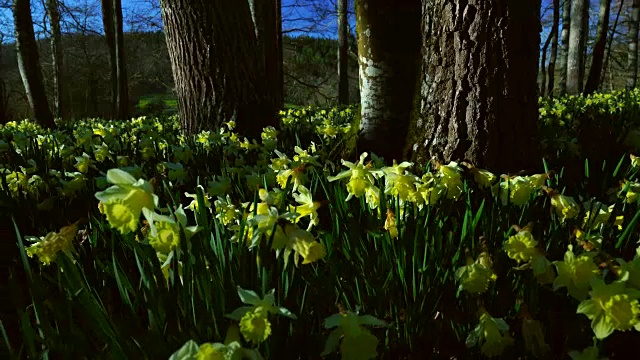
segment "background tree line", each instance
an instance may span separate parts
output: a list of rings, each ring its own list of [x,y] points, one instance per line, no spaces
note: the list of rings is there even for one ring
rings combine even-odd
[[[5,113],[14,117],[31,113],[41,124],[53,126],[52,113],[64,117],[100,116],[121,119],[130,117],[140,99],[151,94],[175,94],[184,129],[190,133],[219,126],[222,121],[240,119],[239,128],[248,135],[257,135],[264,125],[276,125],[276,113],[286,103],[344,104],[361,100],[359,151],[372,150],[390,160],[409,156],[422,163],[435,157],[441,160],[466,160],[484,165],[512,169],[530,166],[534,162],[538,95],[551,96],[636,87],[638,69],[637,50],[640,0],[544,0],[522,7],[511,1],[423,1],[357,0],[352,4],[344,0],[289,0],[252,0],[231,3],[199,1],[149,0],[144,12],[131,15],[140,30],[125,34],[121,0],[104,0],[72,10],[59,0],[43,1],[43,21],[33,20],[30,1],[12,0],[14,41],[5,46],[2,77],[5,84]],[[300,33],[322,34],[338,40],[300,37]],[[62,34],[62,20],[71,22],[76,30]],[[102,18],[98,30],[86,25],[89,18]],[[43,36],[38,43],[33,30],[41,24]],[[326,31],[326,22],[337,24],[333,30]],[[16,85],[20,78],[25,87],[22,93]]]

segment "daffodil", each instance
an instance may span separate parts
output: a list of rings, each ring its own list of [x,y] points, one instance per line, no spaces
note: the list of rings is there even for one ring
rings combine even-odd
[[[456,280],[460,283],[459,288],[461,290],[465,290],[473,294],[477,294],[485,292],[488,288],[491,281],[495,281],[498,277],[493,270],[491,262],[488,257],[488,254],[482,253],[475,262],[471,257],[466,259],[467,264],[457,269],[454,275]]]
[[[77,223],[61,228],[59,232],[50,232],[45,236],[40,238],[39,241],[28,247],[26,250],[29,257],[36,256],[43,265],[48,265],[56,260],[57,256],[60,251],[70,255],[73,249],[73,241],[78,231],[78,223]]]
[[[564,256],[564,261],[554,261],[558,275],[553,283],[554,291],[562,287],[566,287],[571,296],[580,301],[584,299],[587,295],[589,290],[589,286],[592,279],[599,274],[599,269],[593,261],[593,258],[596,254],[592,252],[587,252],[576,256],[573,251],[573,248],[570,244],[567,251]]]
[[[440,184],[446,189],[446,197],[449,199],[456,199],[462,194],[463,188],[463,184],[461,174],[461,169],[459,165],[455,162],[451,162],[447,165],[443,165],[439,166],[438,171],[438,176],[440,180]]]
[[[335,176],[329,176],[327,179],[331,182],[345,178],[349,178],[349,182],[347,184],[347,190],[349,194],[345,200],[348,201],[355,196],[357,198],[363,196],[370,187],[374,186],[375,179],[378,175],[378,171],[372,171],[370,167],[364,164],[364,160],[368,155],[366,152],[361,154],[359,162],[355,164],[346,160],[342,160],[342,164],[349,169],[344,171]]]
[[[309,230],[315,225],[319,225],[319,220],[317,210],[320,206],[320,202],[314,202],[312,196],[311,192],[305,186],[301,185],[297,188],[297,193],[293,193],[293,198],[297,201],[298,205],[290,207],[290,211],[299,214],[295,221],[297,223],[301,218],[309,216],[310,221],[307,230]]]
[[[538,188],[530,179],[520,176],[515,176],[517,177],[509,178],[505,181],[501,181],[498,185],[500,193],[500,198],[503,205],[506,205],[510,202],[517,206],[522,206],[528,202]]]
[[[581,302],[578,307],[577,313],[585,314],[592,321],[591,325],[595,334],[598,339],[603,339],[607,337],[616,330],[625,331],[635,328],[635,330],[640,331],[640,305],[638,301],[640,297],[640,290],[627,288],[624,282],[614,282],[610,284],[606,284],[602,279],[594,278],[591,283],[590,298]]]
[[[326,329],[337,328],[330,333],[326,342],[322,356],[327,355],[334,352],[340,341],[340,350],[343,359],[363,359],[361,360],[376,358],[378,355],[376,348],[379,340],[364,326],[370,326],[383,327],[388,325],[385,322],[370,315],[359,315],[357,311],[336,314],[332,315],[325,319],[324,323]]]
[[[150,245],[158,252],[166,254],[177,248],[180,242],[181,230],[184,230],[186,238],[188,239],[199,230],[197,226],[187,226],[187,218],[181,205],[174,213],[173,217],[158,214],[152,211],[147,208],[143,208],[143,215],[147,220],[151,230],[148,237]]]
[[[384,229],[388,231],[391,238],[398,238],[399,234],[397,227],[397,220],[395,215],[391,209],[387,209],[387,215],[384,226]]]
[[[519,262],[529,262],[537,252],[536,247],[538,243],[533,237],[530,231],[526,230],[521,230],[515,235],[510,237],[506,242],[504,246],[504,250],[510,258]]]
[[[481,313],[479,323],[468,336],[465,343],[468,348],[472,347],[479,343],[481,347],[481,351],[485,356],[492,357],[502,355],[506,347],[513,345],[514,341],[509,334],[509,326],[503,319],[492,317],[486,310],[482,310]]]
[[[588,202],[584,204],[585,210],[588,209],[585,214],[583,225],[586,226],[590,226],[591,229],[597,229],[608,222],[612,214],[615,205],[607,206],[601,203],[597,202]],[[624,216],[620,215],[615,217],[614,224],[619,228],[617,229],[622,229],[622,225],[624,220]]]
[[[567,219],[573,218],[577,216],[580,210],[580,208],[576,201],[571,197],[557,193],[551,196],[551,204],[557,215],[563,223]]]
[[[157,195],[153,194],[153,189],[150,183],[142,179],[137,180],[130,174],[120,169],[110,169],[107,173],[107,181],[114,185],[105,190],[97,193],[94,195],[100,202],[101,212],[106,215],[107,220],[113,228],[117,229],[124,235],[137,229],[139,218],[143,208],[153,211],[157,205],[158,201]]]
[[[237,289],[241,301],[248,306],[243,306],[236,309],[230,314],[225,316],[229,318],[240,322],[240,332],[246,340],[255,343],[259,343],[265,341],[271,333],[271,325],[268,319],[269,314],[278,314],[295,320],[296,316],[287,309],[275,305],[275,289],[273,289],[261,299],[254,291],[242,289],[239,285]]]

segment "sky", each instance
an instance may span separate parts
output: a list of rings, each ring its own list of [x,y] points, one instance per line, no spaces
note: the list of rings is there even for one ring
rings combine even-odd
[[[333,11],[335,0],[282,0],[283,12],[283,30],[289,34],[294,35],[308,34],[312,36],[327,37],[335,37],[337,25]],[[64,0],[63,19],[62,32],[76,32],[82,30],[95,33],[102,33],[102,26],[100,0]],[[157,31],[162,29],[162,22],[159,7],[160,0],[122,0],[124,27],[125,32],[146,30]],[[10,8],[0,8],[0,37],[4,36],[3,42],[13,41],[13,20]],[[38,37],[46,37],[48,33],[48,28],[43,27],[44,11],[41,1],[32,0],[32,14],[34,21],[34,28]],[[72,12],[75,16],[64,15]]]
[[[283,30],[290,35],[306,35],[322,37],[336,38],[337,26],[335,11],[335,0],[282,0],[283,12]],[[100,0],[65,0],[61,2],[67,7],[62,12],[76,14],[72,16],[65,16],[62,26],[64,32],[85,32],[102,34],[102,26]],[[159,7],[160,0],[122,0],[124,23],[125,31],[158,31],[162,29],[162,23]],[[10,8],[0,8],[0,42],[13,42],[13,20]],[[48,37],[48,29],[44,25],[44,11],[41,0],[31,0],[34,22],[34,28],[39,38]],[[541,13],[541,18],[549,21],[552,16],[552,0],[542,0]],[[590,22],[594,25],[597,21],[599,0],[591,0]],[[541,33],[541,48],[549,33],[550,29],[547,25]],[[355,22],[355,17],[351,14],[350,21],[352,28]],[[612,7],[611,18],[615,16],[617,9]],[[0,0],[0,4],[12,2]]]

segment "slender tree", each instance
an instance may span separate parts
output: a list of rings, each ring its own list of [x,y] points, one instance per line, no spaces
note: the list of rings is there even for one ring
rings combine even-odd
[[[44,87],[42,78],[42,74],[38,50],[33,27],[30,4],[30,0],[13,0],[13,4],[14,26],[16,38],[16,46],[18,66],[25,90],[28,101],[34,116],[37,123],[44,127],[53,128],[55,125],[53,116],[50,110]]]
[[[276,109],[268,92],[264,70],[264,64],[257,51],[257,42],[249,5],[247,1],[199,0],[161,0],[161,7],[166,39],[178,98],[180,118],[184,130],[191,135],[202,130],[211,130],[219,128],[224,121],[236,121],[238,131],[245,136],[258,138],[264,126],[276,125]]]
[[[348,65],[348,34],[349,30],[348,17],[348,0],[337,0],[337,7],[338,29],[338,90],[338,104],[345,105],[349,103],[349,94]]]
[[[540,62],[540,67],[539,71],[541,76],[541,81],[539,87],[539,95],[543,97],[545,96],[547,77],[546,79],[547,71],[546,65],[547,53],[548,49],[552,42],[554,36],[555,30],[552,29],[547,38],[545,42],[542,50],[542,54]]]
[[[128,83],[125,58],[123,24],[121,0],[101,0],[102,8],[103,22],[107,46],[109,50],[111,71],[113,119],[125,119],[129,118],[129,106]]]
[[[361,110],[360,125],[361,134],[358,140],[358,150],[373,152],[389,161],[393,159],[401,160],[404,145],[406,140],[412,104],[418,84],[420,49],[420,39],[421,0],[409,0],[400,2],[392,0],[356,0],[355,5],[360,77]]]
[[[565,95],[567,91],[567,71],[569,48],[569,38],[571,26],[571,0],[564,0],[562,8],[562,21],[561,44],[561,51],[559,64],[560,70],[559,95]]]
[[[604,61],[605,52],[607,43],[607,34],[609,26],[609,21],[611,4],[611,0],[601,0],[599,8],[599,16],[596,40],[593,51],[591,67],[584,91],[585,94],[590,94],[598,90],[600,82]]]
[[[585,56],[586,42],[588,31],[588,20],[589,0],[573,0],[571,11],[572,17],[569,38],[567,73],[567,92],[570,94],[579,94],[583,89],[585,66]]]
[[[63,65],[64,57],[62,49],[62,36],[60,24],[60,7],[59,0],[46,0],[46,9],[50,24],[51,30],[50,44],[53,73],[53,91],[54,113],[56,117],[60,118],[64,117],[64,98]]]
[[[552,28],[553,36],[551,46],[551,51],[548,68],[548,77],[547,96],[553,97],[554,93],[555,85],[555,74],[557,57],[558,49],[558,40],[560,13],[560,0],[553,0],[553,19]]]
[[[441,161],[464,160],[497,171],[533,170],[538,168],[536,130],[538,107],[536,89],[540,39],[540,2],[533,1],[496,0],[492,1],[476,0],[453,2],[446,0],[432,0],[431,4],[423,3],[423,10],[431,19],[422,23],[426,47],[423,51],[422,95],[412,125],[412,154],[415,161],[422,164],[434,158]]]
[[[638,38],[640,23],[640,0],[633,0],[630,27],[629,31],[630,37],[628,47],[628,59],[627,72],[628,70],[627,88],[632,89],[637,86],[638,68]]]

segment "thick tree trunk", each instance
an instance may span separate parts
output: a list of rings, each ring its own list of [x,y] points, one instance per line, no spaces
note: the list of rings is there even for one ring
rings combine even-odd
[[[63,57],[63,53],[61,45],[62,34],[61,33],[60,23],[59,0],[46,0],[46,6],[51,28],[51,34],[50,43],[53,74],[54,112],[55,116],[59,118],[64,118],[64,106]]]
[[[584,91],[585,94],[590,94],[598,90],[600,84],[600,80],[602,72],[607,41],[607,35],[609,23],[611,0],[601,0],[600,4],[598,26],[596,37],[596,41],[593,49],[592,62],[587,82]]]
[[[638,38],[640,22],[640,0],[633,0],[630,27],[630,39],[628,47],[628,73],[627,88],[632,89],[637,86],[638,66]]]
[[[410,0],[399,2],[391,0],[355,0],[359,61],[361,108],[360,126],[361,134],[358,140],[358,152],[368,151],[383,157],[388,162],[394,159],[401,161],[406,139],[413,100],[418,87],[421,39],[420,34],[421,0]]]
[[[337,7],[338,29],[338,79],[339,77],[338,86],[338,103],[341,105],[347,105],[349,102],[349,92],[348,69],[348,33],[349,29],[347,9],[348,11],[348,0],[337,0]]]
[[[571,28],[569,38],[568,58],[567,69],[567,93],[574,95],[581,93],[583,89],[585,66],[585,58],[586,42],[588,31],[588,20],[589,0],[573,0],[572,2],[571,15],[572,13]]]
[[[548,68],[548,77],[547,96],[552,97],[554,96],[555,82],[555,73],[558,49],[558,36],[559,30],[560,8],[560,0],[553,0],[553,21],[552,28],[553,36],[551,46],[551,51]]]
[[[16,48],[18,65],[28,101],[37,123],[44,127],[51,128],[55,127],[54,119],[50,110],[43,83],[38,50],[34,32],[29,0],[13,0],[14,27],[16,36]]]
[[[538,108],[536,83],[540,37],[539,2],[533,1],[498,0],[493,1],[473,0],[462,2],[453,2],[445,0],[432,0],[432,20],[423,22],[423,33],[428,34],[427,23],[432,23],[432,29],[423,52],[423,77],[422,100],[412,127],[413,159],[421,165],[434,158],[442,161],[465,160],[493,171],[504,171],[531,170],[539,168],[536,134],[537,130]]]
[[[283,47],[282,17],[282,0],[275,0],[276,4],[275,6],[276,14],[275,22],[276,28],[276,47],[277,45],[276,54],[275,74],[274,79],[275,83],[274,87],[275,97],[275,103],[276,109],[284,109],[284,70]]]
[[[118,89],[119,89],[117,81],[117,63],[115,45],[115,36],[114,31],[115,27],[113,21],[114,18],[113,13],[112,0],[101,0],[102,18],[106,44],[108,49],[109,55],[110,72],[111,92],[112,99],[111,104],[110,118],[114,119],[117,118],[117,105]]]
[[[559,64],[560,70],[559,95],[565,95],[567,92],[567,73],[569,46],[569,39],[571,24],[571,4],[572,0],[565,0],[562,9],[562,20],[561,43],[561,52]]]
[[[276,126],[276,110],[267,89],[264,72],[264,63],[259,57],[256,48],[257,43],[248,3],[244,1],[200,0],[162,0],[161,5],[166,37],[179,104],[179,111],[183,128],[188,133],[192,134],[205,130],[218,129],[224,121],[236,121],[239,134],[258,139],[264,126]]]

